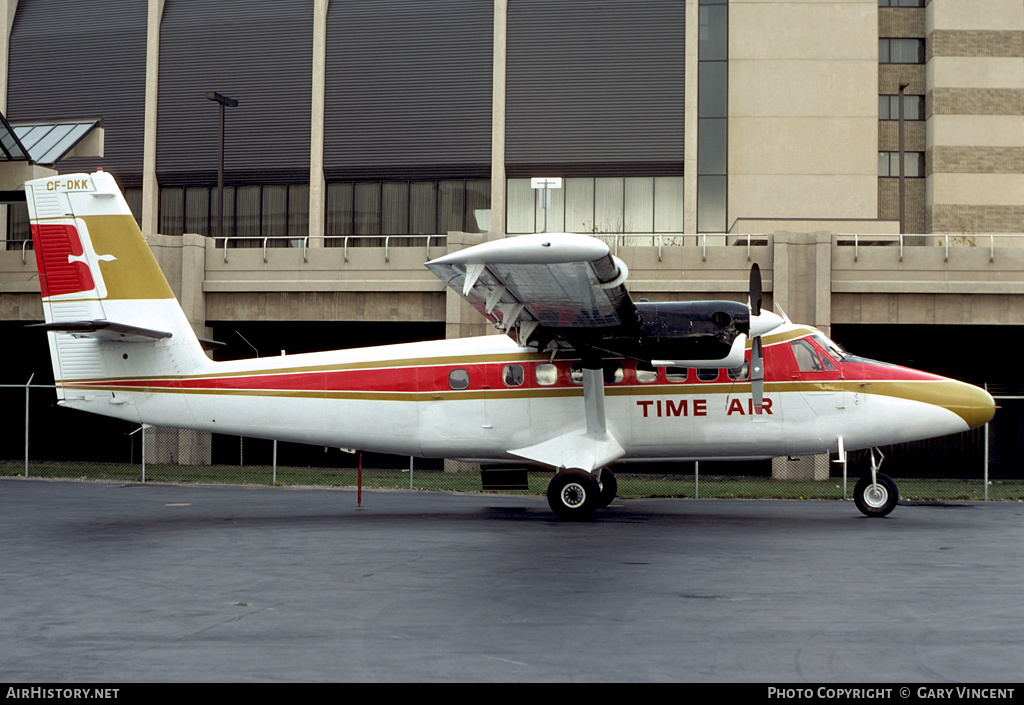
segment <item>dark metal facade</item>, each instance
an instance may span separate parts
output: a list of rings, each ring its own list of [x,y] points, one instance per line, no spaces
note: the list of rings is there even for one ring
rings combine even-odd
[[[58,0],[32,0],[18,4],[11,32],[7,118],[13,123],[21,121],[103,119],[105,130],[105,159],[87,158],[65,159],[58,166],[61,172],[92,171],[99,165],[116,174],[124,186],[141,181],[144,119],[147,6],[145,2],[125,2],[121,0],[98,0],[70,5]]]
[[[216,182],[218,148],[218,105],[204,97],[207,91],[216,91],[239,101],[239,106],[226,109],[225,179],[230,183],[308,182],[309,174],[312,67],[313,9],[312,0],[252,0],[242,3],[227,0],[195,2],[168,0],[165,5],[161,25],[157,155],[157,179],[164,185],[177,185]]]
[[[351,0],[329,4],[326,61],[325,172],[327,180],[357,178],[490,177],[493,43],[493,2],[487,0]]]
[[[682,175],[683,166],[685,0],[509,0],[507,22],[506,160],[509,178],[545,173],[584,176]],[[494,1],[488,0],[336,0],[327,7],[324,162],[327,180],[487,179],[491,174],[492,124],[493,89]],[[218,109],[204,94],[215,90],[240,102],[226,113],[226,181],[231,184],[308,183],[312,110],[313,0],[251,0],[247,2],[166,0],[161,18],[157,112],[156,171],[161,186],[214,184],[217,164]],[[63,171],[105,168],[116,173],[122,186],[139,186],[143,171],[147,3],[106,0],[70,5],[52,0],[34,0],[18,4],[11,39],[9,116],[12,120],[103,117],[106,128],[106,155],[100,164],[67,159],[58,166]]]
[[[506,143],[506,167],[509,178],[544,175],[682,175],[683,169],[685,30],[683,0],[587,0],[576,2],[549,2],[545,0],[510,0],[508,9]]]

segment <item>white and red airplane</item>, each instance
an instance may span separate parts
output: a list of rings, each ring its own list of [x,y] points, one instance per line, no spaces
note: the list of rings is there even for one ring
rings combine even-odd
[[[495,463],[520,462],[556,470],[546,495],[558,517],[583,520],[615,499],[616,481],[608,466],[619,460],[759,459],[788,456],[845,452],[955,433],[985,424],[994,414],[994,400],[981,388],[935,375],[851,356],[816,330],[761,309],[761,283],[756,264],[752,270],[750,304],[722,301],[659,303],[633,302],[626,288],[627,268],[601,240],[576,234],[526,235],[495,240],[433,260],[425,265],[507,334],[225,362],[211,362],[175,299],[111,174],[99,172],[29,180],[26,193],[58,400],[64,406],[141,423],[405,455]],[[873,466],[854,491],[858,508],[867,516],[886,516],[899,500],[896,485]]]

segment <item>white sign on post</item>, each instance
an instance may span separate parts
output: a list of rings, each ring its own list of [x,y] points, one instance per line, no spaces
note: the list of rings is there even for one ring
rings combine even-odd
[[[550,207],[550,189],[558,189],[562,188],[562,177],[536,177],[531,179],[531,187],[538,190],[543,189],[543,193],[538,194],[541,199],[541,206],[544,211],[544,232],[547,232],[547,212]]]

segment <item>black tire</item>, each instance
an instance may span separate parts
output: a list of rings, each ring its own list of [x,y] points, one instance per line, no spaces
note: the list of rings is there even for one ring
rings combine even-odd
[[[567,470],[557,473],[550,483],[547,490],[547,497],[550,508],[560,519],[572,521],[588,520],[599,506],[600,496],[600,488],[595,478],[589,473],[581,471]]]
[[[598,509],[607,507],[613,502],[617,495],[617,480],[614,474],[608,469],[603,469],[600,474],[600,488],[598,505]]]
[[[869,517],[883,517],[889,514],[895,507],[898,501],[898,491],[895,482],[884,474],[876,473],[877,482],[872,485],[871,474],[866,475],[859,480],[854,491],[854,500],[859,511]]]

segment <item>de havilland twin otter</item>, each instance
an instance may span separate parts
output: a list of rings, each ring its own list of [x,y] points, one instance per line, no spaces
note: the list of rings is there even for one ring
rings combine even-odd
[[[601,240],[578,234],[536,234],[492,240],[428,262],[426,266],[506,334],[224,362],[211,361],[184,315],[112,176],[101,171],[27,181],[26,193],[58,400],[64,406],[141,423],[405,455],[498,464],[523,463],[556,471],[547,491],[550,508],[562,519],[585,519],[614,500],[617,482],[609,467],[618,461],[764,458],[846,452],[956,433],[985,424],[994,414],[994,400],[982,389],[940,376],[852,356],[816,330],[761,309],[761,280],[756,264],[751,271],[750,304],[724,301],[653,303],[632,300],[626,286],[627,268]],[[857,507],[868,516],[887,516],[898,500],[896,485],[873,465],[854,491]]]

